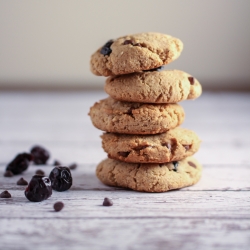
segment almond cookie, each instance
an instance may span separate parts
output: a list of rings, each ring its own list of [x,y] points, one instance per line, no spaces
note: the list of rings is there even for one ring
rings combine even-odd
[[[92,73],[99,76],[105,76],[127,74],[135,72],[142,72],[140,71],[156,68],[169,63],[178,58],[183,48],[183,43],[178,39],[171,36],[159,33],[147,32],[149,33],[143,33],[124,36],[117,39],[108,41],[105,45],[97,50],[91,57],[90,65]]]
[[[198,182],[201,176],[202,167],[194,157],[189,157],[179,161],[162,164],[154,164],[156,163],[145,164],[127,163],[111,159],[107,159],[103,161],[98,165],[96,170],[96,174],[100,181],[107,185],[119,187],[128,188],[138,191],[149,192],[163,192],[168,191],[173,189],[177,189],[193,185]]]
[[[187,157],[192,155],[198,151],[200,144],[200,140],[198,136],[192,131],[184,128],[176,127],[178,128],[172,129],[167,132],[155,135],[127,135],[121,134],[105,133],[101,136],[102,138],[102,144],[104,151],[108,153],[108,157],[118,160],[126,162],[137,163],[162,163],[181,160]]]
[[[194,99],[200,96],[202,92],[201,84],[195,78],[188,74],[182,71],[178,70],[166,70],[164,71],[155,71],[143,72],[126,75],[116,76],[112,76],[107,78],[105,86],[105,91],[113,98],[117,100],[124,101],[134,102],[161,103],[174,103],[182,101],[188,99]]]
[[[109,97],[94,104],[94,106],[90,108],[89,114],[91,118],[93,125],[97,128],[104,131],[116,133],[133,134],[153,134],[165,132],[170,129],[176,127],[181,124],[184,120],[184,116],[185,116],[183,108],[177,104],[147,104],[139,103],[123,102],[117,101]]]

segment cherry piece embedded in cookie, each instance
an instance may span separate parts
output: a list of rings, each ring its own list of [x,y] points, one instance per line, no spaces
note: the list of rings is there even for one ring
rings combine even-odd
[[[193,162],[189,161],[188,162],[188,163],[191,167],[196,168],[197,168],[195,164]]]
[[[174,167],[173,171],[177,172],[177,168],[179,163],[177,162],[179,161],[173,161],[172,163]]]
[[[191,85],[193,85],[195,81],[194,78],[195,77],[188,77],[188,79]]]
[[[27,169],[29,165],[31,160],[32,160],[32,155],[27,153],[20,153],[22,154],[18,154],[8,165],[7,164],[6,171],[10,171],[15,175],[19,174],[26,170]]]
[[[51,182],[49,178],[41,175],[37,175],[33,176],[28,186],[25,191],[25,195],[27,199],[33,202],[39,202],[47,199],[52,195],[52,191]]]
[[[100,53],[104,55],[110,55],[112,51],[111,48],[110,48],[114,41],[113,40],[109,40],[101,49]]]

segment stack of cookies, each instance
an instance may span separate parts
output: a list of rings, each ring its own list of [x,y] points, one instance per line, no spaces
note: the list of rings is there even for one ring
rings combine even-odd
[[[90,109],[90,115],[93,125],[97,128],[106,132],[102,136],[102,142],[103,148],[108,155],[108,159],[103,160],[97,167],[96,173],[98,178],[106,185],[128,188],[139,191],[152,192],[161,192],[193,185],[200,179],[202,166],[191,156],[199,149],[200,139],[193,131],[179,127],[184,120],[185,114],[183,108],[177,103],[187,99],[194,99],[200,96],[202,91],[200,83],[194,77],[180,70],[162,70],[163,66],[178,58],[183,48],[182,42],[178,39],[165,34],[153,33],[142,33],[123,37],[109,41],[91,56],[91,70],[95,75],[106,76],[105,91],[111,96],[96,103]]]

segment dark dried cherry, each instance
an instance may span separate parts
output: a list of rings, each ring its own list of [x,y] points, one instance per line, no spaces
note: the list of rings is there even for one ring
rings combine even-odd
[[[51,182],[49,178],[41,175],[34,175],[29,183],[28,187],[24,190],[26,191],[24,192],[27,199],[33,202],[39,202],[47,199],[52,195],[52,191]]]
[[[70,169],[68,167],[60,166],[56,166],[51,172],[49,176],[50,179],[52,184],[52,189],[58,191],[65,191],[69,189],[72,185],[72,178]]]
[[[32,151],[30,151],[33,157],[33,162],[37,165],[41,165],[46,164],[46,163],[50,156],[49,152],[44,148],[40,146],[35,146],[30,150]]]
[[[32,160],[32,155],[27,153],[20,153],[22,154],[18,154],[8,165],[7,164],[6,171],[10,171],[15,175],[19,174],[26,170],[27,169],[29,165],[31,160]]]

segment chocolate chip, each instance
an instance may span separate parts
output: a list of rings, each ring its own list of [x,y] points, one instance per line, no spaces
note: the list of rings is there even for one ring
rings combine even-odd
[[[64,203],[62,202],[56,202],[54,205],[54,210],[57,212],[61,211],[63,209],[64,205]]]
[[[74,164],[69,165],[69,169],[73,170],[77,168],[77,164],[76,163],[72,163]]]
[[[17,185],[28,185],[28,182],[22,178],[21,178],[17,181]]]
[[[194,78],[195,77],[188,77],[188,79],[191,85],[193,85],[195,81]]]
[[[189,161],[188,160],[188,164],[192,167],[197,168],[195,164],[193,162]]]
[[[0,198],[11,198],[11,194],[6,190],[7,191],[4,191],[0,194]]]
[[[104,206],[112,206],[113,205],[113,201],[112,200],[108,198],[104,198],[103,205]]]
[[[60,161],[56,160],[55,160],[53,164],[55,166],[57,166],[62,165]]]
[[[179,161],[174,161],[172,162],[174,167],[173,171],[177,172],[177,168],[179,163],[177,162]]]
[[[147,70],[144,70],[144,72],[147,72],[158,71],[158,72],[164,69],[164,66],[161,66],[159,67]]]
[[[40,175],[45,176],[45,172],[42,170],[38,169],[35,173],[36,175]]]
[[[12,177],[14,175],[10,170],[6,170],[8,171],[5,171],[4,176],[5,177]]]
[[[186,151],[190,149],[191,147],[191,145],[182,145],[186,150]]]
[[[118,152],[118,155],[123,157],[127,157],[130,153],[131,152]]]
[[[109,40],[101,49],[100,53],[104,55],[108,55],[112,52],[111,48],[110,48],[114,41],[113,40]]]

